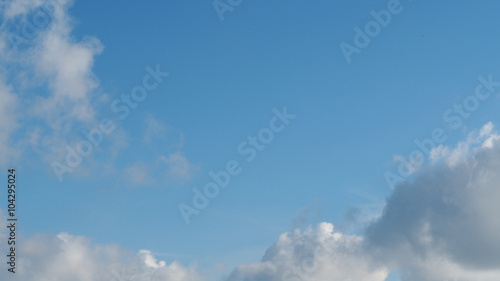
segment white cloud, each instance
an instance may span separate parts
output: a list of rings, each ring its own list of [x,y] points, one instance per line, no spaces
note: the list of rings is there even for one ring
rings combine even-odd
[[[277,242],[267,250],[261,262],[238,266],[227,281],[253,280],[258,281],[262,280],[271,281],[327,280],[332,281],[339,280],[382,281],[386,279],[388,272],[386,268],[380,265],[362,250],[363,238],[355,235],[346,235],[333,231],[333,225],[328,223],[320,223],[315,230],[309,229],[303,232],[298,230],[282,234]]]
[[[39,83],[17,85],[26,91],[31,86],[35,86],[41,83],[46,84],[49,88],[48,94],[42,94],[38,88],[28,93],[39,92],[35,97],[29,98],[37,104],[32,104],[30,109],[44,118],[66,114],[79,120],[89,121],[94,115],[89,103],[92,92],[98,85],[97,79],[92,72],[94,57],[102,52],[103,48],[99,40],[93,37],[85,37],[79,41],[71,35],[72,29],[72,21],[66,11],[73,2],[64,0],[52,1],[23,0],[5,1],[0,11],[5,18],[9,19],[2,24],[2,37],[6,46],[15,47],[11,42],[6,42],[10,36],[14,35],[24,37],[26,46],[18,50],[10,49],[4,49],[1,55],[5,60],[8,56],[9,65],[5,66],[7,70],[15,69],[11,75],[14,80],[21,78],[28,79],[36,79]],[[41,12],[47,23],[37,28],[33,14],[36,10]],[[28,25],[33,27],[35,31],[32,39],[23,33],[23,27]],[[51,4],[54,11],[50,13],[40,7],[45,7],[46,2]],[[12,26],[17,27],[12,30]]]
[[[58,162],[63,163],[67,154],[66,145],[74,148],[79,141],[85,138],[81,130],[95,128],[98,123],[98,110],[104,102],[108,107],[110,97],[98,90],[99,82],[92,69],[95,57],[103,51],[103,46],[97,38],[86,36],[80,39],[73,36],[73,19],[67,14],[73,0],[13,0],[0,3],[0,15],[6,19],[0,26],[0,61],[4,62],[0,68],[0,165],[12,164],[12,157],[18,154],[27,159],[33,159],[31,152],[39,156],[38,160],[48,163]],[[168,174],[168,179],[186,183],[191,178],[195,167],[178,151],[182,146],[182,133],[169,143],[168,151],[174,152],[166,155],[165,151],[155,152],[152,163],[147,165],[140,162],[126,166],[124,171],[127,179],[131,179],[134,183],[149,184],[157,181],[154,177],[160,169],[155,166],[162,166],[162,175]],[[104,163],[93,163],[92,167],[105,166],[117,160],[119,154],[128,144],[127,134],[122,128],[118,128],[105,140],[110,152],[101,157],[89,156],[84,159],[95,162],[105,158]],[[164,141],[171,129],[150,115],[145,119],[146,129],[143,141],[149,146],[154,141],[162,141],[161,148],[167,147]],[[41,27],[34,25],[34,12],[44,16],[46,21]],[[34,28],[31,36],[26,37],[22,30],[28,24]],[[11,41],[13,35],[23,38],[19,45]],[[94,147],[92,151],[101,151],[102,147]],[[77,167],[80,171],[90,167]],[[23,126],[19,126],[20,120],[24,121]],[[14,110],[22,105],[22,110]],[[114,169],[106,167],[106,172]],[[12,84],[1,83],[7,81]]]
[[[2,116],[1,126],[0,145],[2,157],[6,157],[7,151],[14,151],[18,153],[32,149],[41,154],[43,159],[59,157],[59,148],[75,140],[75,130],[83,125],[94,124],[96,113],[91,102],[95,95],[94,91],[99,84],[92,70],[94,59],[104,48],[96,38],[89,37],[79,40],[72,36],[72,20],[66,12],[73,1],[62,0],[52,1],[30,0],[14,0],[12,1],[3,1],[0,7],[0,14],[4,20],[0,27],[0,59],[2,63],[0,69],[0,88]],[[10,113],[15,107],[22,107],[17,116]],[[15,137],[16,146],[9,145],[9,140]],[[21,119],[24,127],[15,126]],[[22,32],[27,30],[31,30],[30,35]],[[37,20],[44,23],[37,27]],[[14,37],[23,41],[12,41]],[[7,160],[1,159],[3,165]],[[8,85],[2,82],[8,80]],[[24,137],[37,137],[27,139]]]
[[[48,81],[52,95],[37,104],[36,108],[41,116],[45,116],[49,112],[60,112],[62,108],[65,112],[68,108],[67,114],[71,117],[84,121],[92,121],[95,114],[90,104],[90,94],[98,85],[97,79],[91,71],[93,64],[93,58],[102,51],[102,47],[99,41],[94,38],[87,38],[80,42],[74,42],[65,31],[61,34],[54,30],[47,33],[41,44],[41,48],[34,53],[37,75],[43,75]]]
[[[500,281],[500,221],[497,217],[500,212],[500,187],[500,142],[491,123],[477,132],[470,134],[465,141],[449,151],[458,151],[452,166],[446,161],[430,165],[416,174],[413,180],[397,186],[388,199],[382,215],[368,227],[364,236],[343,234],[335,231],[331,223],[322,222],[315,229],[299,230],[283,233],[274,245],[267,250],[260,262],[240,265],[227,277],[227,281],[294,281],[325,280],[384,281],[390,271],[398,270],[402,281],[439,281],[448,280],[471,281]],[[61,280],[90,281],[133,280],[151,281],[155,280],[198,281],[202,279],[194,264],[186,267],[177,262],[158,261],[150,251],[142,250],[134,255],[115,245],[94,245],[89,239],[63,233],[57,236],[46,234],[23,240],[19,247],[19,277],[23,280],[57,281]],[[179,156],[170,156],[172,163],[184,160],[172,160]],[[0,279],[8,272],[4,269],[0,273]],[[6,248],[6,243],[0,241],[0,248]]]
[[[444,144],[439,144],[436,148],[432,149],[429,158],[431,159],[432,163],[435,163],[444,158],[449,156],[450,154],[450,152],[449,147],[442,145]]]
[[[181,281],[199,281],[203,279],[196,271],[196,263],[186,267],[175,261],[169,264],[164,261],[157,261],[150,251],[141,250],[135,255],[119,246],[110,244],[106,245],[93,244],[88,238],[62,233],[56,236],[49,234],[38,234],[22,241],[17,248],[17,254],[18,258],[16,272],[17,280],[56,281],[133,281],[162,281],[166,280]],[[10,280],[11,275],[2,264],[2,270],[0,274],[0,280]],[[5,241],[2,241],[2,246],[6,245]]]
[[[470,154],[481,148],[492,148],[495,141],[500,139],[500,137],[494,129],[493,123],[489,122],[482,127],[478,133],[474,131],[468,134],[465,140],[458,143],[456,148],[452,149],[448,146],[440,145],[431,151],[430,158],[435,162],[442,160],[450,167],[455,167],[464,161],[468,161]]]
[[[298,231],[283,234],[275,245],[268,249],[261,262],[238,266],[227,281],[262,281],[353,280],[386,280],[389,271],[398,271],[402,281],[441,281],[445,280],[474,281],[500,281],[500,219],[498,221],[500,192],[500,138],[495,132],[493,124],[489,123],[477,132],[472,132],[454,148],[444,146],[435,150],[434,155],[437,161],[417,172],[414,179],[397,186],[389,198],[380,217],[369,225],[364,236],[346,235],[333,231],[333,224],[321,223],[316,230]],[[328,253],[322,256],[321,251]]]

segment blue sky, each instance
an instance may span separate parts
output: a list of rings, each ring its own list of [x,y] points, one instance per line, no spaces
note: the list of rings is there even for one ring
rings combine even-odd
[[[453,129],[442,114],[475,94],[480,77],[500,82],[500,41],[495,37],[494,27],[500,24],[497,14],[499,3],[467,1],[452,5],[439,2],[400,1],[400,9],[360,53],[351,55],[348,62],[339,46],[343,42],[355,46],[355,26],[363,29],[373,18],[369,11],[387,10],[389,1],[320,1],[312,3],[281,1],[243,1],[220,19],[211,2],[169,1],[120,2],[116,1],[61,1],[51,22],[15,53],[7,37],[28,22],[37,2],[16,0],[2,4],[2,130],[0,150],[3,168],[16,167],[18,172],[19,236],[26,241],[38,233],[58,234],[62,232],[86,237],[96,244],[116,244],[135,253],[146,248],[160,260],[188,265],[196,261],[199,272],[211,272],[216,264],[225,264],[226,270],[208,275],[214,280],[227,279],[238,265],[258,262],[283,233],[327,222],[347,235],[362,235],[369,220],[379,217],[394,188],[386,182],[385,172],[398,173],[398,154],[405,158],[418,148],[413,141],[431,138],[434,129],[441,128],[448,137],[443,146],[452,148],[489,122],[499,125],[497,89],[477,105],[459,128]],[[201,189],[211,181],[209,171],[222,171],[231,159],[241,164],[242,171],[187,225],[179,211],[179,204],[192,204],[193,188]],[[82,130],[90,130],[105,118],[111,118],[115,129],[76,167],[59,181],[51,165],[55,161],[64,163],[66,145],[73,147],[84,138]],[[296,115],[250,163],[237,149],[240,144],[269,125],[275,110]],[[111,107],[112,102],[143,83],[148,67],[170,73],[121,121]],[[2,202],[6,201],[5,190],[1,190]]]

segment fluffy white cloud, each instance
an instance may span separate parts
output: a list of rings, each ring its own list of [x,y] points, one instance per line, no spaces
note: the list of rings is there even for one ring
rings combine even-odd
[[[295,281],[324,280],[381,281],[386,280],[390,271],[398,271],[402,281],[496,281],[500,280],[500,221],[497,217],[500,211],[500,137],[489,122],[480,131],[469,134],[465,141],[458,144],[455,148],[445,147],[446,154],[441,154],[436,161],[418,172],[413,180],[397,186],[389,197],[381,216],[368,226],[363,236],[342,234],[334,231],[333,225],[325,222],[314,228],[283,233],[275,244],[266,251],[260,262],[240,265],[227,277],[227,281]],[[93,245],[88,239],[63,233],[57,236],[39,235],[23,241],[19,247],[19,277],[23,280],[57,281],[62,280],[102,281],[127,280],[150,281],[156,280],[195,281],[203,279],[193,265],[186,267],[176,262],[168,263],[156,260],[149,251],[143,250],[134,255],[115,245]],[[4,269],[0,273],[0,279],[8,272]],[[0,241],[0,247],[5,247],[7,243]]]
[[[385,280],[389,271],[372,259],[362,248],[363,238],[353,235],[346,235],[333,231],[333,225],[328,223],[320,223],[315,230],[309,229],[303,232],[298,230],[282,234],[277,242],[267,250],[261,262],[247,265],[241,265],[229,276],[228,281],[264,281],[278,280],[289,281],[328,280],[332,281],[339,280],[381,281]]]
[[[197,273],[195,264],[186,267],[175,261],[169,264],[164,261],[157,261],[150,251],[142,250],[135,254],[129,252],[117,245],[95,245],[88,238],[62,233],[56,236],[49,234],[39,234],[22,241],[17,249],[18,260],[16,270],[17,280],[35,281],[133,281],[198,281],[202,280],[201,276]],[[9,280],[11,274],[3,266],[0,275],[0,280]],[[6,245],[4,240],[1,245]]]
[[[10,71],[9,78],[13,81],[22,81],[14,85],[24,91],[23,97],[31,102],[26,104],[39,117],[49,119],[53,121],[62,115],[80,120],[87,121],[91,120],[94,113],[90,103],[92,92],[98,85],[97,79],[92,72],[94,57],[102,52],[103,48],[99,40],[93,37],[85,37],[79,40],[72,36],[72,21],[67,12],[68,8],[72,5],[72,1],[64,0],[51,1],[29,0],[14,0],[2,2],[0,12],[6,20],[2,23],[0,35],[4,46],[0,56],[5,61],[4,68]],[[49,91],[44,91],[41,86],[47,86]],[[14,37],[23,41],[14,41]],[[33,80],[37,82],[27,82]]]
[[[52,30],[45,34],[41,44],[41,48],[36,50],[34,56],[35,69],[37,70],[37,75],[42,75],[47,79],[51,92],[51,96],[38,102],[36,109],[40,116],[45,117],[48,112],[60,112],[64,113],[69,117],[84,121],[92,121],[95,114],[90,104],[91,93],[98,85],[98,81],[91,71],[93,64],[93,60],[94,56],[102,51],[102,47],[98,40],[94,38],[87,38],[80,42],[74,42],[69,36],[68,31],[62,31]],[[54,26],[53,29],[58,28]]]

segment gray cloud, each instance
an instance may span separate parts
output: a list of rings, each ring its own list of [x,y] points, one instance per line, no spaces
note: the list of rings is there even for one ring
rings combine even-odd
[[[492,132],[493,127],[490,122],[478,133],[473,133],[453,150],[445,149],[451,153],[443,155],[440,162],[421,171],[412,181],[403,183],[397,187],[388,199],[382,216],[366,230],[366,242],[367,250],[405,273],[402,280],[444,280],[443,278],[458,278],[458,280],[500,280],[500,221],[497,216],[500,212],[500,143],[497,135]]]
[[[389,271],[398,271],[402,281],[443,281],[447,280],[462,281],[500,281],[500,221],[498,217],[500,208],[500,136],[494,133],[493,124],[488,123],[478,132],[473,132],[455,148],[439,147],[432,153],[433,157],[429,165],[421,167],[412,180],[399,185],[388,198],[383,213],[367,227],[364,236],[348,235],[333,231],[333,225],[326,223],[319,224],[316,230],[296,231],[282,234],[277,242],[268,249],[260,262],[237,267],[227,281],[254,281],[365,280],[386,280]]]

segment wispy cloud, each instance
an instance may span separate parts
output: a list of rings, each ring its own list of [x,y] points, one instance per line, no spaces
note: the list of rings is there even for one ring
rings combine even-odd
[[[167,126],[157,119],[151,115],[148,115],[145,120],[145,125],[146,127],[143,139],[145,143],[149,144],[150,143],[154,140],[163,140],[166,138],[167,134]]]
[[[185,156],[178,152],[165,156],[160,156],[160,160],[164,162],[167,166],[168,171],[168,175],[173,178],[180,180],[184,182],[191,179],[195,170],[196,170],[196,166],[189,162]]]
[[[67,12],[74,1],[68,0],[15,0],[3,2],[0,6],[0,14],[5,19],[0,28],[0,59],[3,63],[0,69],[0,165],[12,164],[15,159],[27,158],[47,164],[47,171],[57,160],[58,176],[61,181],[62,174],[77,168],[68,166],[68,148],[78,150],[78,144],[86,138],[83,128],[89,131],[102,123],[103,119],[98,120],[102,106],[109,103],[110,97],[99,88],[99,80],[93,72],[93,67],[96,56],[103,52],[104,47],[97,38],[89,36],[77,38],[73,34],[73,20]],[[154,156],[121,165],[127,178],[135,183],[150,184],[158,180],[158,165],[163,166],[163,174],[167,174],[170,180],[185,182],[191,179],[195,167],[180,151],[183,145],[183,135],[154,117],[149,113],[145,120],[145,128],[143,142],[157,151]],[[114,126],[113,134],[105,138],[107,145],[91,147],[93,151],[103,152],[104,146],[108,149],[103,155],[90,155],[84,159],[93,162],[92,167],[104,167],[105,174],[113,173],[117,168],[112,165],[131,143],[126,129]],[[146,67],[147,74],[141,81],[151,89],[156,86],[168,73],[163,72],[157,67]],[[82,170],[73,175],[91,174],[83,170],[92,168],[80,166],[80,160],[77,167]],[[103,137],[99,137],[99,143],[103,141]],[[33,155],[39,158],[34,160]]]
[[[145,156],[136,160],[137,161],[124,169],[124,176],[136,185],[153,185],[169,186],[173,184],[184,184],[191,180],[200,166],[190,162],[182,152],[183,142],[183,134],[173,127],[168,125],[149,114],[144,118],[144,136],[142,140],[143,144],[137,144],[143,148],[141,155]]]
[[[2,100],[0,106],[6,109],[1,111],[7,118],[2,118],[4,129],[0,138],[0,147],[6,147],[12,139],[19,139],[17,147],[10,146],[10,150],[15,149],[19,153],[34,144],[38,152],[55,157],[61,151],[57,148],[71,141],[70,133],[83,124],[94,122],[96,113],[91,101],[95,96],[94,90],[98,87],[99,83],[92,71],[95,56],[102,52],[103,46],[95,37],[85,37],[79,40],[72,36],[72,21],[66,11],[73,2],[64,0],[52,1],[16,0],[3,2],[0,8],[0,13],[4,20],[0,28],[0,60],[2,60],[0,93]],[[44,24],[27,22],[29,18],[41,21],[43,15]],[[37,136],[30,141],[21,141],[25,135]],[[33,26],[31,36],[26,35],[26,26]],[[11,114],[12,109],[21,108],[17,114]],[[5,164],[7,160],[4,156],[1,163]],[[24,127],[17,127],[21,122]],[[18,43],[22,39],[22,44]]]

